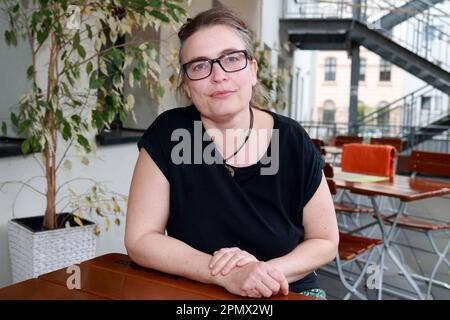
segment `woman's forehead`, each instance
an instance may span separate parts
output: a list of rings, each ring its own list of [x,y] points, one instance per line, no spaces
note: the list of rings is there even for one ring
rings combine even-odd
[[[246,49],[244,42],[237,31],[227,26],[221,25],[204,27],[193,34],[184,42],[182,55],[183,57],[183,61],[188,61],[200,57],[211,58],[215,58],[227,51],[231,49],[239,50]]]

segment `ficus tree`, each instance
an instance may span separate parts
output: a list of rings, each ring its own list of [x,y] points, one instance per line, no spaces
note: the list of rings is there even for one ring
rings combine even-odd
[[[0,13],[9,26],[3,35],[8,45],[15,47],[20,40],[28,43],[31,51],[31,61],[23,61],[29,64],[26,74],[31,83],[30,90],[20,98],[18,111],[11,113],[11,121],[18,134],[25,139],[21,146],[23,153],[35,152],[41,153],[47,188],[43,194],[47,200],[43,228],[52,229],[57,227],[56,210],[57,196],[62,187],[57,185],[57,174],[63,165],[67,152],[71,147],[78,146],[86,153],[92,152],[92,132],[101,131],[109,127],[118,117],[123,123],[134,107],[134,96],[124,91],[125,81],[129,86],[144,85],[157,98],[164,94],[164,86],[159,79],[159,43],[152,39],[139,40],[133,36],[136,31],[151,28],[157,31],[163,24],[175,27],[184,20],[187,14],[184,8],[186,0],[56,0],[0,0]],[[110,207],[117,210],[117,199],[113,197]],[[92,189],[94,195],[103,190],[95,185]],[[6,124],[2,123],[2,132],[6,136]]]

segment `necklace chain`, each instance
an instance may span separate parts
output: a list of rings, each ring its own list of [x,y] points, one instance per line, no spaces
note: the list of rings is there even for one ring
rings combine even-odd
[[[230,156],[225,159],[224,158],[225,165],[231,176],[234,176],[234,171],[232,167],[231,169],[231,166],[227,164],[227,161],[236,155],[244,146],[248,140],[250,136],[253,127],[254,117],[253,112],[251,106],[250,109],[250,123],[247,135],[244,141],[238,149]]]

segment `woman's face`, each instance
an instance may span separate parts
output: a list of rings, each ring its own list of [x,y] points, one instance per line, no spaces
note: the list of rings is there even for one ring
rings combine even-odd
[[[223,70],[217,62],[212,65],[212,72],[210,76],[204,79],[195,81],[188,79],[184,74],[183,86],[195,105],[204,116],[216,118],[227,117],[248,107],[252,94],[252,88],[256,83],[257,65],[255,60],[249,60],[246,68],[239,71],[230,73]],[[246,50],[245,44],[236,31],[226,26],[218,25],[215,26],[203,28],[196,32],[185,41],[182,52],[182,63],[184,64],[200,57],[209,59],[213,59],[217,58],[225,53],[235,50]]]

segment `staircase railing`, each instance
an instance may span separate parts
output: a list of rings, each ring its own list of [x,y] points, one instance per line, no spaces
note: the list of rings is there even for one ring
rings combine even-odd
[[[398,12],[399,8],[408,1],[383,0],[373,1],[361,0],[359,5],[350,0],[345,1],[341,0],[332,1],[312,0],[284,0],[283,18],[290,18],[351,19],[356,18],[367,25],[371,29],[378,31],[409,50],[446,70],[450,72],[450,5],[448,1],[444,1],[443,4],[438,4],[423,11],[418,10],[415,15],[399,24],[389,30],[383,29],[377,23],[381,17],[391,12]],[[359,17],[353,17],[353,11],[355,7],[359,7]]]

